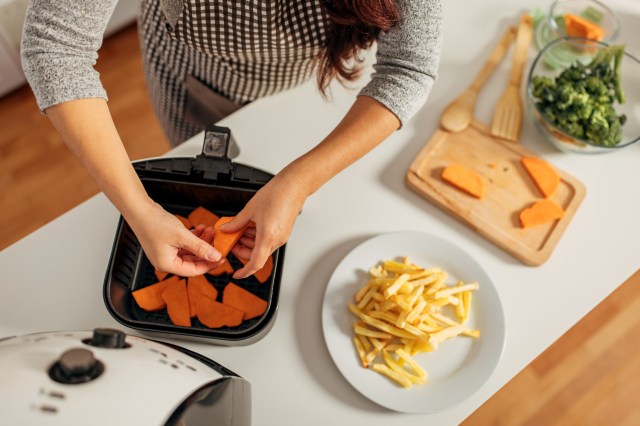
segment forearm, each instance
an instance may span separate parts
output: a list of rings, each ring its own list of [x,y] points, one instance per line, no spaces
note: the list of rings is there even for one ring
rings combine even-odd
[[[280,173],[281,177],[296,183],[307,196],[313,193],[334,176],[344,169],[358,160],[376,147],[400,126],[400,122],[396,116],[379,102],[367,96],[359,96],[349,111],[338,125],[321,143],[289,165]]]
[[[118,209],[129,223],[135,222],[134,218],[143,217],[145,209],[153,205],[153,201],[149,198],[134,170],[116,129],[108,109],[107,103],[101,99],[90,98],[65,102],[48,108],[45,112],[70,149],[78,158],[100,188]]]

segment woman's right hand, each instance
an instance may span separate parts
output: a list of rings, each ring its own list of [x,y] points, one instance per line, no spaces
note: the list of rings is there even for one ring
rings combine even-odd
[[[220,253],[211,246],[213,231],[199,228],[193,233],[186,229],[178,219],[149,198],[147,193],[135,171],[121,141],[109,112],[106,102],[102,99],[90,98],[60,103],[47,109],[46,113],[73,153],[78,157],[100,188],[119,210],[138,238],[144,251],[154,267],[161,271],[183,276],[193,276],[203,274],[222,263]]]
[[[138,238],[145,253],[155,268],[161,271],[185,277],[200,275],[218,266],[225,261],[217,250],[211,245],[213,238],[213,228],[201,225],[190,231],[172,214],[167,212],[159,205],[154,203],[152,207],[146,211],[140,220],[133,220],[127,221]]]

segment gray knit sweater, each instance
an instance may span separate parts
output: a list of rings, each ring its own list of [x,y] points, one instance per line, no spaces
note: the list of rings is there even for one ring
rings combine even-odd
[[[25,23],[21,52],[23,69],[41,110],[65,101],[86,98],[102,98],[107,99],[107,95],[94,68],[106,26],[118,0],[30,0]],[[436,76],[442,42],[441,35],[441,0],[395,0],[401,16],[399,24],[388,32],[380,34],[377,45],[376,61],[371,79],[359,94],[375,98],[398,116],[402,123],[406,122],[426,101]],[[184,0],[157,0],[162,2],[162,7],[169,22],[177,20]]]

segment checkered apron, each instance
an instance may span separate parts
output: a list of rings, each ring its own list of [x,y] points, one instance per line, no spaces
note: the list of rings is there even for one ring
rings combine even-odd
[[[139,21],[140,40],[147,86],[156,112],[171,144],[175,146],[202,130],[206,124],[213,123],[253,100],[285,90],[301,83],[311,77],[317,57],[324,42],[327,17],[318,0],[184,0],[182,12],[175,26],[170,26],[165,19],[159,0],[143,0]]]

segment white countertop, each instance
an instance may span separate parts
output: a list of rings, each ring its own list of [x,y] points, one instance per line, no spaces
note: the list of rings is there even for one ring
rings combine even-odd
[[[481,6],[464,0],[445,1],[445,42],[439,79],[427,104],[410,123],[363,159],[333,179],[309,199],[297,221],[286,251],[278,315],[273,328],[263,339],[247,347],[224,347],[181,341],[173,341],[217,361],[251,381],[254,425],[396,424],[411,425],[457,425],[640,267],[640,192],[640,149],[637,145],[614,154],[587,156],[561,153],[547,144],[528,121],[524,125],[522,143],[584,183],[588,193],[550,259],[540,267],[527,267],[404,186],[404,173],[431,134],[437,129],[440,110],[469,83],[507,22],[514,22],[531,2],[484,1]],[[399,230],[419,230],[443,237],[463,248],[485,268],[500,294],[506,317],[507,338],[503,358],[489,381],[473,396],[448,411],[426,415],[402,414],[384,409],[362,396],[342,377],[332,361],[324,341],[321,324],[321,304],[328,279],[340,260],[359,243],[374,235]],[[0,337],[55,330],[89,330],[100,326],[122,328],[107,312],[102,299],[102,288],[119,214],[101,193],[0,253],[0,272],[3,294],[0,298]],[[322,102],[312,82],[288,92],[258,101],[219,123],[230,127],[242,151],[235,161],[275,172],[313,146],[333,128],[353,100],[356,91],[334,90],[334,101]],[[504,88],[508,64],[503,64],[480,98],[477,116],[488,123],[492,107]],[[631,22],[640,18],[640,3],[620,0],[608,3],[621,13],[623,27],[621,39],[629,41],[630,50],[640,51],[640,37],[631,38]],[[201,137],[195,137],[167,155],[193,156],[201,151]]]

